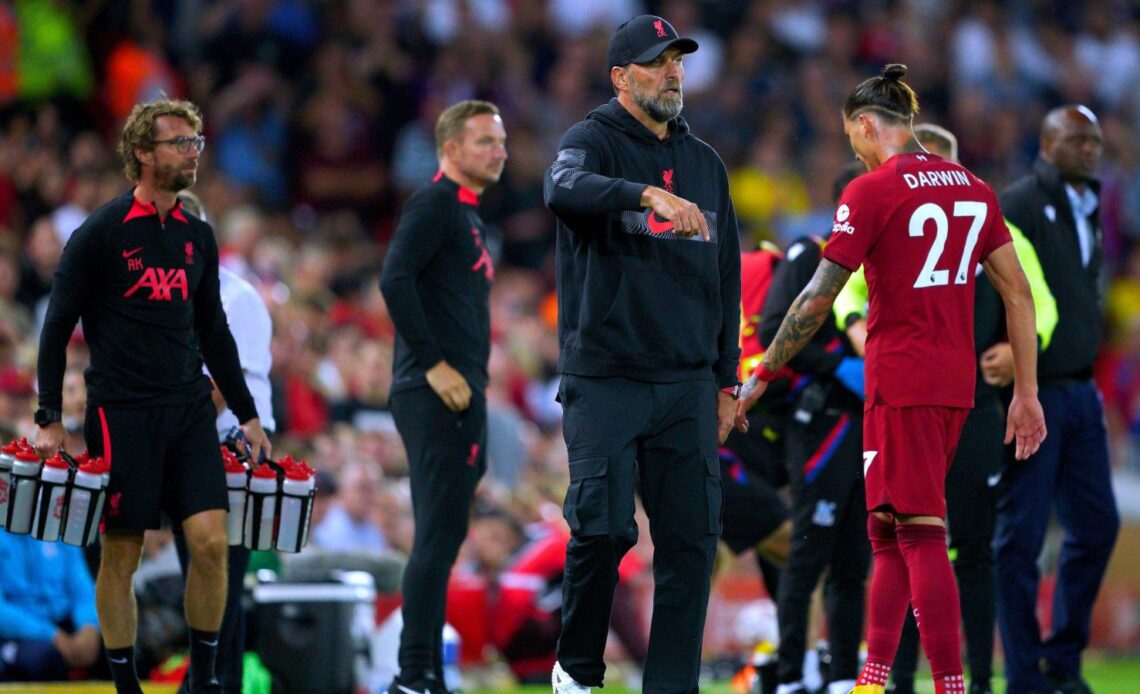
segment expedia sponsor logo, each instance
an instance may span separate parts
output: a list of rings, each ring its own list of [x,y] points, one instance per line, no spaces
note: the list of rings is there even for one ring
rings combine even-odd
[[[854,234],[856,228],[847,221],[833,223],[832,234],[839,233]]]

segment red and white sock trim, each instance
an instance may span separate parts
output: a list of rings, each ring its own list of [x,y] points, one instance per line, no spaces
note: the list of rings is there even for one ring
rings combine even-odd
[[[890,665],[866,661],[857,682],[857,685],[873,685],[886,686],[890,672]]]

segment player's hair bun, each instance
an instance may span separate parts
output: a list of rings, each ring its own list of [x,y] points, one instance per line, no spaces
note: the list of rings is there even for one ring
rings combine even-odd
[[[882,70],[881,74],[884,79],[897,82],[900,81],[907,71],[907,66],[902,64],[887,64]]]

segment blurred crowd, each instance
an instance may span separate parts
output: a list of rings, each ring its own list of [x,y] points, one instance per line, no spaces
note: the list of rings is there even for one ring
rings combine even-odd
[[[38,329],[62,247],[89,212],[129,187],[112,152],[123,119],[133,105],[162,93],[195,101],[204,111],[207,142],[196,187],[222,246],[222,263],[257,286],[273,315],[275,450],[309,460],[336,491],[312,542],[334,549],[408,550],[413,530],[403,450],[387,407],[393,329],[378,289],[378,275],[402,200],[437,171],[432,128],[441,109],[462,98],[487,98],[502,108],[510,156],[503,181],[486,192],[480,213],[494,228],[493,342],[489,402],[489,474],[479,493],[478,505],[526,527],[557,518],[568,475],[555,395],[557,346],[553,297],[553,219],[542,203],[542,178],[564,129],[612,96],[605,58],[610,33],[620,22],[644,11],[660,14],[701,44],[686,60],[685,118],[726,161],[745,248],[767,239],[782,245],[803,233],[825,233],[832,216],[830,184],[852,155],[841,130],[840,105],[850,88],[888,62],[903,62],[924,107],[919,120],[940,123],[959,136],[961,161],[996,189],[1030,169],[1044,112],[1061,103],[1084,103],[1099,115],[1105,138],[1102,207],[1110,326],[1097,378],[1107,399],[1116,467],[1140,466],[1140,82],[1140,5],[1123,0],[1077,3],[1054,0],[203,0],[0,0],[0,436],[32,435]],[[76,335],[65,390],[65,420],[82,450],[84,345]]]

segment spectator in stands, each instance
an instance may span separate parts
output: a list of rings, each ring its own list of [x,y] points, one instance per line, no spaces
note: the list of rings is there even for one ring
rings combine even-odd
[[[388,543],[374,516],[374,509],[381,490],[382,477],[378,467],[370,463],[357,462],[349,465],[342,473],[338,485],[339,491],[319,525],[314,525],[312,540],[314,546],[327,550],[364,551],[380,553],[388,548]]]
[[[55,681],[68,679],[69,670],[92,667],[100,662],[101,642],[95,606],[94,582],[87,568],[82,549],[62,543],[45,543],[27,535],[15,535],[0,531],[0,638],[0,681]]]

